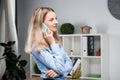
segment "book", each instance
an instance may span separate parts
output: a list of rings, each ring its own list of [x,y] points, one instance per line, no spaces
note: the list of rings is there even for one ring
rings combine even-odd
[[[88,52],[88,47],[87,43],[88,45],[87,37],[83,37],[82,40],[83,52],[82,54],[83,56],[87,56]]]
[[[88,42],[88,56],[94,56],[94,36],[88,36],[88,40],[87,38]]]
[[[81,64],[81,60],[78,58],[74,61],[73,66],[73,67],[70,73],[71,76],[74,70],[74,73],[76,71],[78,66]]]

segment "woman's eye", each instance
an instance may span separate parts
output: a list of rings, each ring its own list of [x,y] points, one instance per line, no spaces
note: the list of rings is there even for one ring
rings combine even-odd
[[[57,16],[55,19],[57,20]]]
[[[48,20],[51,21],[53,21],[53,19]]]

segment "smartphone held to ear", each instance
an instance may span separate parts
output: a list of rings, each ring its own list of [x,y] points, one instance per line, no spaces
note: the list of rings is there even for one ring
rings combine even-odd
[[[48,27],[43,23],[42,24],[42,30],[46,31],[46,33],[49,33],[50,31]]]

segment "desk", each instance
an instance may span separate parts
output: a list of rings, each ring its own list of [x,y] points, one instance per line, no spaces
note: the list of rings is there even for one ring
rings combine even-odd
[[[26,80],[44,80],[39,77],[36,76],[31,78],[25,79]],[[67,80],[81,80],[79,79],[72,79],[68,78]]]
[[[24,79],[27,80],[44,80],[39,77],[36,77],[35,75],[35,77]]]

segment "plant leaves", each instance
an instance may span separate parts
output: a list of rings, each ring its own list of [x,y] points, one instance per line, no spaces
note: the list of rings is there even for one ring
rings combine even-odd
[[[5,43],[0,43],[1,46],[6,47],[8,45]]]
[[[19,63],[20,66],[23,67],[27,64],[27,61],[25,60],[21,60]]]
[[[25,71],[22,67],[19,71],[19,75],[22,80],[27,78],[26,77]]]
[[[21,55],[19,55],[18,58],[19,60],[21,57]]]
[[[17,55],[16,55],[14,50],[12,49],[12,45],[15,44],[15,41],[9,41],[6,43],[0,43],[0,45],[4,47],[5,48],[4,51],[3,56],[5,56],[6,65],[6,69],[5,73],[3,77],[3,80],[24,80],[26,77],[25,71],[23,67],[26,67],[24,66],[28,63],[27,62],[26,60],[20,60],[22,61],[18,60],[21,58],[21,55],[17,57]]]
[[[16,43],[15,42],[15,41],[8,41],[7,44],[7,46],[11,46]]]

